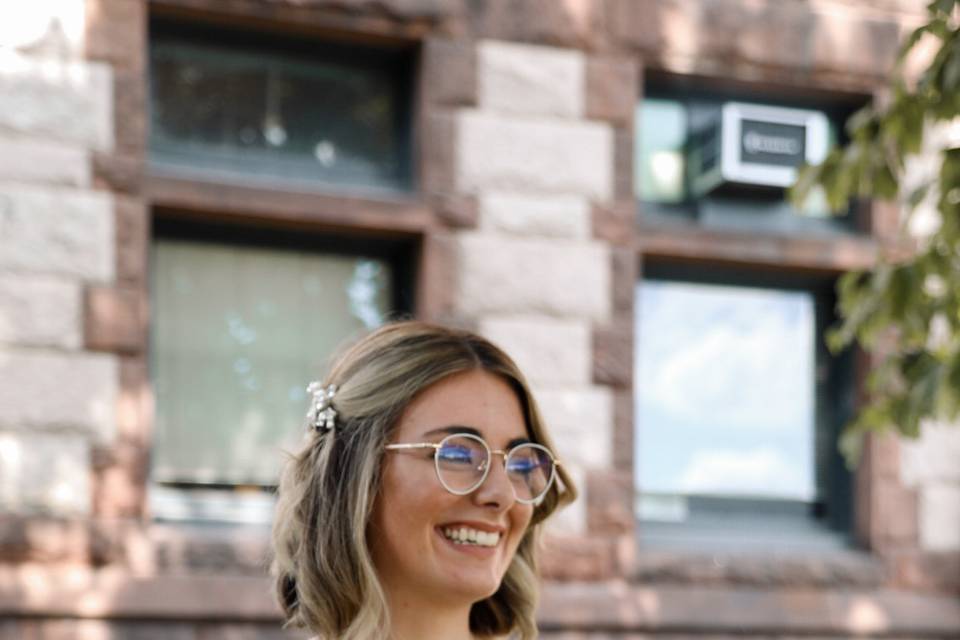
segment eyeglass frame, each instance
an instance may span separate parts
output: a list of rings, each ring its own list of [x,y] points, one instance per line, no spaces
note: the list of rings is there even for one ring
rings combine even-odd
[[[497,450],[491,449],[487,442],[479,435],[465,432],[448,434],[437,443],[428,442],[412,443],[398,443],[385,445],[385,449],[389,451],[411,450],[428,448],[432,448],[436,454],[447,440],[456,437],[467,437],[479,442],[487,452],[487,461],[481,477],[470,489],[463,491],[454,490],[444,482],[439,465],[439,459],[435,454],[433,458],[435,472],[438,480],[443,488],[452,494],[461,496],[468,495],[479,489],[487,478],[492,466],[490,462],[494,454],[502,455],[505,473],[509,473],[506,469],[506,458],[518,448],[527,446],[534,447],[545,452],[549,457],[552,463],[550,476],[543,490],[537,497],[530,499],[520,498],[517,494],[517,490],[512,481],[511,482],[515,500],[522,504],[539,506],[555,482],[557,475],[557,468],[562,464],[546,446],[533,442],[523,442],[515,445],[508,450]]]

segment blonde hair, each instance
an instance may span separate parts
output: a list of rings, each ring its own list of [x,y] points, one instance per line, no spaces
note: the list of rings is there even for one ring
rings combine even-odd
[[[324,384],[339,386],[334,403],[338,416],[335,430],[308,435],[303,447],[287,462],[279,484],[273,538],[275,589],[288,626],[308,629],[324,640],[366,640],[389,635],[389,613],[367,542],[367,527],[380,482],[384,448],[402,412],[416,395],[437,382],[456,373],[479,369],[500,376],[514,389],[524,411],[530,439],[556,451],[545,430],[538,408],[524,377],[510,357],[486,339],[466,331],[409,321],[390,324],[378,329],[348,350],[336,363]],[[515,631],[524,639],[536,637],[535,611],[538,599],[537,555],[541,524],[555,509],[574,500],[577,492],[567,473],[558,466],[558,478],[535,513],[497,592],[472,606],[469,620],[472,633],[485,636],[503,635]]]

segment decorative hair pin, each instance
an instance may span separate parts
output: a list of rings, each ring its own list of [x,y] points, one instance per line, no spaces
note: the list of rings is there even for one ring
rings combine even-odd
[[[337,413],[332,404],[337,389],[336,385],[330,384],[325,389],[319,381],[313,381],[307,387],[307,393],[312,395],[311,406],[307,413],[307,417],[310,427],[320,431],[328,431],[334,429]]]

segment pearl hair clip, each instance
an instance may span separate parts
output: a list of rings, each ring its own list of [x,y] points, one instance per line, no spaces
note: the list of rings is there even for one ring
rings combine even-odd
[[[328,431],[334,429],[337,413],[332,404],[337,389],[336,385],[330,384],[325,389],[319,381],[312,381],[307,388],[307,393],[312,395],[311,405],[307,415],[310,427],[318,431]]]

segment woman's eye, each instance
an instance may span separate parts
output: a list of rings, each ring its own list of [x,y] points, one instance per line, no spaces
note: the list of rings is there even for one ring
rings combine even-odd
[[[537,463],[533,460],[525,459],[512,461],[508,472],[524,476],[530,475],[536,471],[538,467]]]
[[[452,447],[445,447],[438,450],[437,455],[441,462],[468,464],[472,462],[472,456],[470,450]]]

